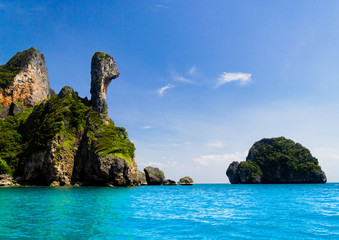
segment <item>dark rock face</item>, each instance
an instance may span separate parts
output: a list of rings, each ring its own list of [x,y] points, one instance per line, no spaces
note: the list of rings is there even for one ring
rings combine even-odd
[[[241,183],[324,183],[327,181],[325,173],[323,172],[318,164],[318,160],[311,155],[310,151],[301,145],[283,137],[277,138],[263,139],[255,143],[251,148],[245,161],[239,163],[235,162],[231,163],[226,172],[226,174],[232,184]]]
[[[73,92],[74,92],[73,88],[69,86],[67,86],[63,87],[60,91],[58,95],[60,97],[58,98],[63,98],[67,96],[72,96]]]
[[[13,102],[10,107],[9,110],[9,115],[16,115],[18,113],[23,111],[24,109],[24,108],[23,104],[19,102],[15,102],[15,103]]]
[[[108,156],[104,157],[100,156],[95,156],[94,159],[90,159],[89,163],[92,165],[89,167],[85,168],[85,172],[88,177],[87,184],[90,185],[103,185],[107,184],[114,186],[133,186],[140,185],[139,175],[135,161],[131,164],[127,163],[124,159],[116,157]]]
[[[143,185],[147,185],[146,177],[144,172],[138,171],[139,172],[139,176],[140,184]]]
[[[34,151],[30,151],[24,164],[21,182],[24,184],[57,186],[80,185],[111,186],[136,186],[140,185],[139,175],[136,162],[133,158],[123,154],[106,154],[102,152],[110,148],[114,148],[116,152],[120,148],[113,144],[131,144],[130,151],[134,148],[126,136],[121,136],[112,121],[108,123],[102,123],[98,113],[94,112],[82,102],[87,102],[83,99],[80,99],[70,87],[64,87],[60,93],[33,110],[31,116],[23,127],[36,129],[34,128],[38,127],[34,125],[37,119],[44,121],[46,116],[42,113],[52,111],[51,109],[57,109],[62,110],[56,116],[64,116],[62,127],[57,133],[45,146]],[[79,124],[83,124],[77,131],[71,130],[66,127],[72,123],[74,114],[79,114],[80,110],[85,111],[90,111],[77,119]],[[55,115],[50,114],[49,117],[54,120]],[[111,134],[107,136],[105,129]],[[49,124],[53,125],[53,121]]]
[[[173,180],[169,179],[165,179],[163,183],[163,185],[177,185],[177,183]]]
[[[178,183],[178,184],[183,185],[193,185],[194,183],[193,179],[191,177],[187,176],[182,178],[181,178]]]
[[[53,90],[50,89],[48,76],[44,58],[40,51],[33,48],[31,48],[18,53],[14,56],[4,65],[0,66],[0,81],[2,84],[5,80],[9,83],[0,85],[0,119],[7,117],[9,115],[14,115],[27,107],[32,107],[52,96]]]
[[[239,166],[239,162],[235,161],[231,163],[228,168],[226,172],[226,174],[229,179],[230,183],[235,184],[240,182],[240,176],[238,166]]]
[[[146,180],[148,185],[162,185],[165,179],[164,173],[158,168],[154,168],[154,167],[149,166],[145,168],[144,167],[144,171],[146,176]]]
[[[241,162],[238,167],[239,171],[239,174],[240,182],[245,183],[250,183],[254,184],[261,183],[263,179],[263,174],[259,167],[255,164],[249,161],[247,162]]]
[[[91,87],[90,91],[91,95],[91,100],[95,111],[102,114],[107,114],[108,110],[108,107],[106,99],[107,88],[111,81],[119,76],[119,71],[113,57],[105,53],[101,52],[97,52],[92,56],[91,69]]]

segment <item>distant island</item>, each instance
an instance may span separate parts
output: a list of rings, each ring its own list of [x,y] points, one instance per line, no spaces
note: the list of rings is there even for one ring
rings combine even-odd
[[[298,143],[283,137],[276,138],[265,138],[255,143],[250,149],[246,161],[238,162],[232,162],[227,169],[226,174],[232,184],[245,183],[245,184],[276,183],[326,183],[327,179],[325,174],[320,167],[316,158],[312,156],[309,150]]]
[[[106,99],[107,89],[111,81],[119,76],[119,71],[113,57],[103,52],[96,52],[93,56],[91,62],[91,84],[90,89],[91,99],[82,98],[70,87],[65,85],[57,95],[50,87],[44,56],[37,49],[31,48],[14,55],[5,65],[0,65],[0,185],[15,185],[78,186],[84,185],[107,186],[135,186],[148,184],[152,185],[151,180],[146,181],[145,174],[139,171],[135,159],[135,146],[129,139],[125,128],[116,126],[108,116],[108,107]],[[164,184],[164,174],[162,173],[161,181],[156,184]]]

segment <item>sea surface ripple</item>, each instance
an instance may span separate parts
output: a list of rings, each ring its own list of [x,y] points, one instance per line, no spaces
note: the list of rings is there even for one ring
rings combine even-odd
[[[0,188],[0,239],[332,239],[339,239],[339,184],[335,183],[313,184],[249,185],[211,184],[198,184],[191,186],[146,186],[130,188],[89,187],[22,187]]]

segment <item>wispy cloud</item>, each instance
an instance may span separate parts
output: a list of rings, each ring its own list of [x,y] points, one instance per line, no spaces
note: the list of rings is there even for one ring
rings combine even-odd
[[[236,153],[220,155],[202,155],[201,157],[193,159],[193,161],[203,166],[208,166],[211,164],[221,164],[227,166],[228,166],[228,164],[234,161],[244,161],[246,157],[246,153],[242,153],[236,152]]]
[[[191,145],[192,143],[188,141],[183,141],[185,142],[175,142],[163,144],[159,143],[155,143],[149,145],[152,147],[176,147],[186,145]]]
[[[193,67],[189,68],[185,74],[182,74],[172,70],[171,72],[170,72],[172,76],[172,80],[176,81],[177,82],[181,82],[194,85],[195,84],[195,80],[194,80],[197,76],[197,67],[195,66],[191,66]]]
[[[175,76],[174,79],[176,81],[183,82],[191,84],[194,82],[190,79],[186,78],[182,76]]]
[[[188,71],[187,73],[190,75],[193,75],[197,73],[197,67],[196,66],[192,66]]]
[[[174,88],[175,86],[176,85],[169,84],[163,87],[158,90],[157,91],[157,92],[159,96],[163,96],[166,90],[171,89],[169,88]]]
[[[213,142],[208,142],[206,145],[209,147],[220,148],[224,147],[224,146],[223,142],[219,141],[211,141]]]
[[[166,9],[170,7],[160,4],[157,4],[156,7],[159,8],[165,8]]]
[[[162,168],[170,166],[174,166],[178,164],[177,163],[176,161],[172,161],[166,160],[168,161],[161,162],[157,161],[153,162],[153,161],[148,162],[144,162],[138,163],[138,167],[139,166],[143,168],[149,166],[161,168],[163,170]]]
[[[142,129],[150,129],[154,127],[151,126],[143,126]]]
[[[249,83],[252,79],[251,78],[252,74],[246,73],[239,73],[241,72],[235,73],[227,72],[223,72],[219,77],[217,80],[217,84],[216,87],[220,87],[222,85],[230,82],[237,81],[241,84],[239,85],[245,85]]]

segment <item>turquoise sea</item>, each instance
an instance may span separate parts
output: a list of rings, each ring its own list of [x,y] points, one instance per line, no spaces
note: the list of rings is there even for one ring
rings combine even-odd
[[[0,188],[0,239],[332,239],[339,239],[339,183],[328,183],[326,184],[272,185],[198,184],[191,186],[146,186],[130,188],[90,187],[22,187]]]

